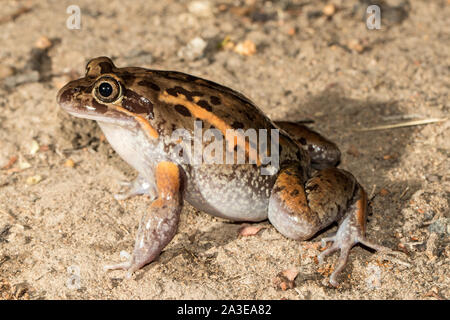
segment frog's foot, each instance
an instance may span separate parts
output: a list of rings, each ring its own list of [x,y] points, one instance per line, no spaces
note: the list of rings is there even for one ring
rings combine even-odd
[[[331,246],[318,255],[319,265],[323,263],[326,256],[331,254],[340,249],[340,255],[338,261],[330,278],[330,282],[334,287],[338,286],[337,278],[340,272],[345,268],[348,258],[350,250],[354,245],[358,243],[375,250],[383,256],[387,260],[407,267],[411,264],[391,256],[390,255],[398,256],[404,254],[392,250],[392,249],[373,243],[366,239],[362,234],[361,230],[355,229],[355,225],[351,226],[349,225],[352,224],[351,217],[347,217],[341,224],[337,233],[335,236],[325,238],[321,239],[322,247],[326,247],[326,242],[333,242]]]
[[[319,265],[323,263],[326,256],[340,250],[340,255],[333,272],[330,277],[329,283],[335,287],[339,285],[337,279],[340,273],[345,267],[347,263],[350,250],[353,246],[359,242],[365,242],[365,239],[362,235],[362,231],[352,218],[352,215],[347,215],[341,223],[337,232],[336,235],[321,239],[322,247],[326,246],[327,242],[332,242],[332,245],[320,254],[318,256]],[[382,246],[375,245],[371,248],[379,248]]]
[[[387,254],[400,255],[400,252],[396,252],[391,249],[374,243],[368,240],[365,236],[365,229],[367,198],[366,194],[360,185],[357,185],[353,204],[347,209],[346,213],[340,223],[337,233],[333,236],[321,239],[322,245],[324,248],[327,242],[333,242],[331,246],[324,251],[317,257],[320,264],[324,262],[324,257],[340,249],[340,255],[333,272],[330,277],[330,282],[333,286],[337,286],[338,284],[337,278],[340,272],[345,268],[351,248],[358,243],[375,250],[379,252],[387,258],[385,259],[404,265],[408,265],[406,262],[387,256]]]
[[[132,182],[124,181],[120,181],[119,184],[128,189],[125,191],[114,195],[115,200],[124,200],[134,196],[141,195],[148,195],[152,200],[156,198],[156,193],[153,186],[149,183],[147,179],[140,175]]]
[[[176,233],[178,225],[180,212],[182,207],[182,203],[181,176],[177,165],[170,162],[160,162],[156,169],[156,183],[158,191],[158,198],[152,202],[148,210],[141,219],[132,256],[121,253],[128,260],[121,263],[105,266],[105,270],[111,270],[120,269],[127,270],[127,278],[131,277],[133,273],[154,260],[172,239]]]

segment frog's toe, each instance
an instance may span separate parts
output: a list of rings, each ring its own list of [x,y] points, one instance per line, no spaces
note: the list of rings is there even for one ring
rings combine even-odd
[[[324,258],[328,255],[332,254],[333,253],[339,249],[338,245],[335,243],[333,243],[330,247],[325,250],[320,254],[317,256],[319,264],[323,264],[324,260]]]
[[[321,239],[321,247],[324,248],[326,247],[327,243],[328,242],[332,241],[334,242],[336,238],[336,233],[333,234],[328,237],[325,237]]]
[[[332,274],[331,275],[329,280],[330,284],[336,287],[340,284],[339,283],[337,279],[340,273],[345,267],[347,263],[349,254],[352,247],[352,245],[348,245],[341,246],[340,249],[340,255],[337,263]]]
[[[155,199],[156,195],[150,183],[142,176],[138,176],[133,182],[121,181],[117,182],[122,186],[128,189],[128,190],[113,195],[116,200],[124,200],[134,196],[141,195],[148,195],[151,199]]]
[[[126,270],[130,268],[132,259],[131,255],[127,252],[125,251],[121,251],[120,253],[120,257],[126,261],[120,263],[108,265],[106,265],[102,268],[106,271],[111,270],[118,270],[118,269],[122,270]]]
[[[139,268],[136,264],[133,257],[129,253],[125,251],[121,251],[120,254],[121,258],[126,259],[126,261],[115,264],[108,265],[104,265],[103,268],[105,271],[114,270],[125,270],[127,271],[126,276],[127,279],[130,279],[132,275],[135,271],[139,269]]]
[[[406,254],[403,252],[395,251],[390,248],[376,244],[368,240],[364,237],[360,237],[359,242],[360,243],[365,246],[370,248],[376,250],[378,254],[386,260],[406,267],[410,267],[412,265],[411,264],[403,260],[405,258]]]

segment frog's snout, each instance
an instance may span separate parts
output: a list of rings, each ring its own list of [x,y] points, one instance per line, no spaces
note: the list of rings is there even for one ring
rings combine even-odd
[[[77,102],[76,95],[81,91],[80,87],[79,87],[75,85],[75,87],[72,83],[68,83],[58,91],[57,95],[56,100],[59,106],[68,111],[68,110],[72,110],[78,106],[79,106],[79,103]]]

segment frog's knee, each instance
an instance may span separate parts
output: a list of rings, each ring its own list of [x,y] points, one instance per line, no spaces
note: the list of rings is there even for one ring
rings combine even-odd
[[[271,223],[280,233],[289,238],[299,240],[304,240],[313,236],[319,229],[320,223],[315,214],[308,208],[307,198],[303,184],[303,179],[300,170],[293,166],[285,169],[279,174],[272,190],[271,196],[269,200],[268,214],[268,218]]]

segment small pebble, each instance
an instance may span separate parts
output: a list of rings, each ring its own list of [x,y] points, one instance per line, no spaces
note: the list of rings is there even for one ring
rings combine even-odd
[[[202,39],[203,38],[197,37],[193,39],[184,47],[182,48],[178,51],[178,57],[189,60],[194,60],[199,58],[202,57],[207,46],[207,42]]]
[[[336,6],[334,4],[330,3],[324,7],[322,11],[324,15],[329,17],[334,15],[336,11]]]
[[[71,159],[67,159],[64,164],[65,167],[74,168],[75,166],[75,162]]]
[[[40,147],[37,141],[33,140],[32,140],[30,145],[29,154],[31,155],[35,155],[40,149]]]
[[[360,42],[360,41],[356,39],[353,39],[349,41],[348,40],[347,47],[350,49],[359,53],[363,52],[364,51],[364,47],[363,46]]]
[[[189,12],[197,16],[202,17],[208,17],[212,15],[212,9],[211,5],[209,1],[191,1],[193,2],[189,3],[188,8]]]
[[[31,168],[31,164],[25,161],[20,161],[19,164],[19,169],[22,170],[27,170],[25,169]]]
[[[250,56],[256,53],[256,45],[250,40],[246,40],[243,42],[241,42],[236,45],[234,49],[235,52],[245,56]]]
[[[39,175],[33,175],[35,176],[31,176],[26,179],[26,183],[29,185],[34,185],[38,183],[42,180],[42,177]]]
[[[447,227],[447,223],[448,223],[445,218],[440,218],[442,219],[439,219],[430,224],[428,228],[430,233],[435,233],[439,235],[443,235],[446,233]]]
[[[35,47],[41,49],[45,50],[46,49],[50,48],[52,46],[52,42],[51,41],[48,37],[44,36],[41,36],[35,43]]]

